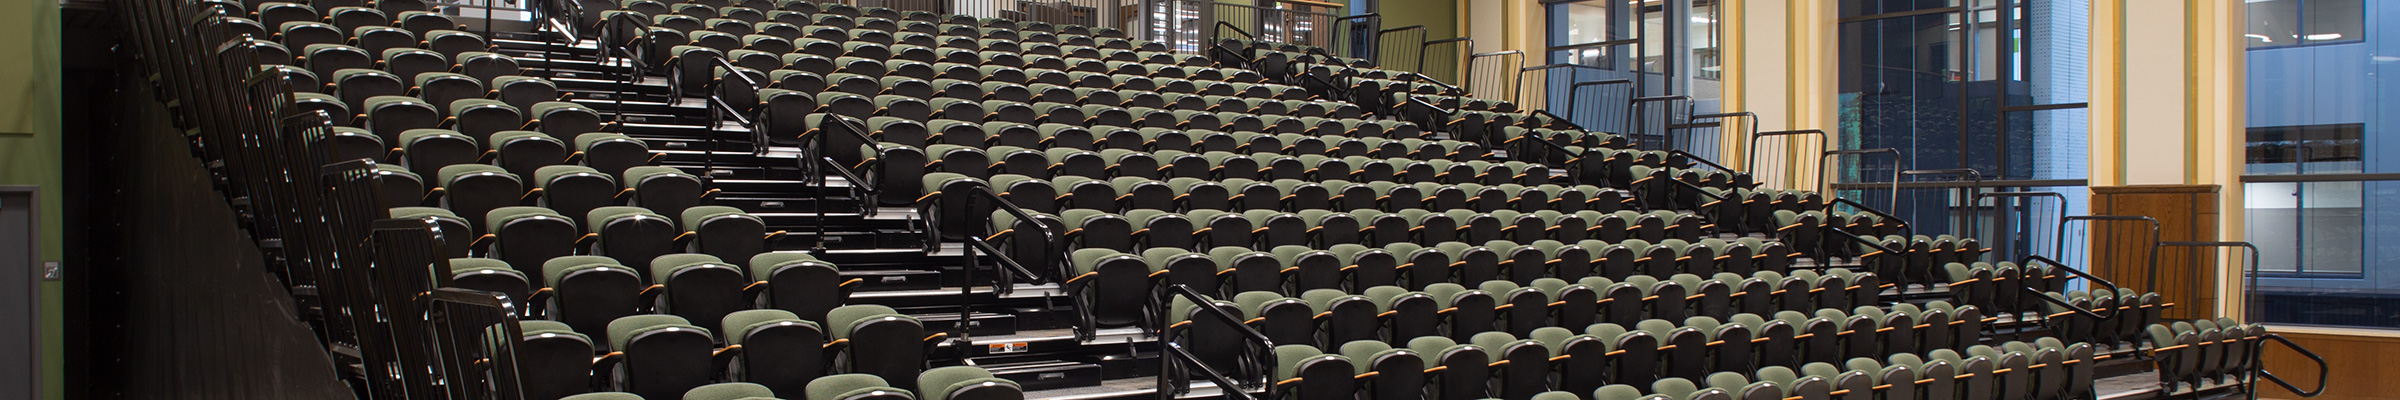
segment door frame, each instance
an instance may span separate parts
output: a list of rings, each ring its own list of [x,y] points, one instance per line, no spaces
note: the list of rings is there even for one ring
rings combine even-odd
[[[27,398],[39,398],[43,392],[44,376],[42,354],[43,339],[41,321],[43,269],[42,247],[41,194],[40,187],[28,185],[0,185],[0,199],[22,195],[29,206],[26,234],[33,241],[24,255],[30,268],[24,271],[0,271],[0,273],[20,274],[27,282],[25,315],[28,319],[22,326],[26,330],[28,342],[24,348],[26,367],[30,373],[29,382],[22,393]],[[15,360],[0,360],[0,362],[15,362]]]

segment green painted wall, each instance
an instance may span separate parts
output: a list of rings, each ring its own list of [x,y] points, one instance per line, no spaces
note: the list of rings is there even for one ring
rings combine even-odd
[[[1455,37],[1459,36],[1457,28],[1458,14],[1458,0],[1381,0],[1378,10],[1383,19],[1382,26],[1387,29],[1418,25],[1424,25],[1427,29],[1426,40],[1435,40]]]
[[[0,63],[0,185],[38,185],[41,191],[39,219],[43,230],[41,258],[46,261],[59,261],[63,252],[62,174],[61,89],[57,82],[61,79],[60,38],[60,10],[58,2],[27,1],[14,3],[15,12],[0,12],[0,37],[28,38],[23,40],[0,40],[0,58],[19,61]],[[63,399],[63,286],[57,282],[42,282],[42,371],[44,398]]]

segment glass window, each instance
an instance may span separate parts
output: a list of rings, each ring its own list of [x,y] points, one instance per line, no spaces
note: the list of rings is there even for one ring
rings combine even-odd
[[[1969,2],[1921,0],[1850,0],[1841,4],[1837,148],[1857,150],[1889,148],[1897,151],[1899,170],[1973,169],[1974,173],[1894,175],[1890,153],[1840,156],[1832,161],[1838,171],[1832,176],[1840,195],[1911,219],[1922,234],[1962,233],[1959,222],[1931,220],[1973,212],[1953,190],[1980,176],[1984,188],[2055,187],[2080,184],[2087,176],[2089,0],[1980,0]],[[1896,181],[1931,185],[1896,190],[1844,184]],[[2063,208],[2084,209],[2089,197],[2076,196]],[[2030,248],[2030,244],[1994,242],[1989,244]]]
[[[2393,23],[2390,8],[2400,2],[2347,0],[2267,0],[2247,3],[2247,36],[2250,49],[2245,55],[2246,130],[2244,139],[2243,238],[2259,247],[2258,276],[2252,289],[2262,303],[2254,305],[2250,319],[2261,322],[2400,329],[2400,267],[2390,261],[2400,258],[2400,179],[2393,179],[2400,166],[2376,155],[2398,149],[2400,133],[2392,130],[2390,109],[2400,104],[2383,102],[2400,84],[2376,74],[2400,54],[2368,45],[2380,31],[2364,30],[2368,16]]]
[[[2249,48],[2275,47],[2360,41],[2364,39],[2364,4],[2362,0],[2250,0],[2246,5],[2247,29],[2245,35]]]

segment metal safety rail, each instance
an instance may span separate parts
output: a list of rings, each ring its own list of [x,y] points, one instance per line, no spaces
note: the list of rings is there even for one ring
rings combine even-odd
[[[2064,259],[2065,239],[2064,223],[2069,214],[2066,196],[2058,192],[2024,191],[1979,193],[1969,203],[1977,212],[1976,219],[1964,233],[1987,241],[1986,245],[1994,250],[1999,259],[2018,259],[2046,254],[2052,260]],[[2037,215],[2036,202],[2044,199],[2056,201],[2056,216]],[[2027,210],[2023,224],[2013,224],[2008,209],[2016,209],[2019,204]],[[2051,233],[2050,242],[2044,243],[2039,240],[2045,230]],[[1985,225],[1981,210],[1991,210],[1988,219],[1991,225]],[[2036,225],[2039,220],[2052,221],[2051,225]],[[1990,205],[1986,207],[1986,200],[1991,200]],[[2045,247],[2049,252],[2043,253]]]
[[[1426,40],[1427,28],[1422,25],[1412,25],[1381,30],[1376,33],[1376,56],[1373,60],[1377,66],[1387,69],[1401,69],[1404,65],[1412,68],[1422,60],[1423,44]]]
[[[1439,81],[1461,81],[1463,64],[1473,48],[1473,40],[1467,36],[1426,41],[1421,44],[1417,53],[1417,59],[1410,71],[1414,72],[1429,79]],[[1456,87],[1450,87],[1450,93],[1460,93]]]
[[[1515,102],[1520,90],[1517,86],[1520,82],[1518,75],[1524,70],[1525,56],[1524,52],[1516,50],[1470,54],[1467,61],[1467,75],[1462,81],[1469,95],[1476,98],[1495,101]]]
[[[2258,247],[2248,242],[2216,241],[2169,241],[2156,243],[2159,250],[2153,253],[2163,252],[2165,248],[2184,248],[2195,253],[2209,250],[2242,249],[2248,254],[2248,264],[2237,270],[2245,273],[2248,287],[2256,287],[2258,276],[2256,272],[2260,265],[2261,252]],[[2188,270],[2206,272],[2195,276],[2185,277],[2186,285],[2182,300],[2195,305],[2185,310],[2197,310],[2203,298],[2207,299],[2206,303],[2213,306],[2205,315],[2227,315],[2228,311],[2222,306],[2219,295],[2213,290],[2203,291],[2208,287],[2201,282],[2216,282],[2218,275],[2212,263],[2197,263]],[[2149,277],[2149,291],[2160,292],[2158,268],[2154,263]],[[2243,300],[2254,306],[2259,304],[2257,291],[2251,290]],[[2188,263],[2200,260],[2215,260],[2214,256],[2195,256],[2185,258]],[[2184,319],[2199,318],[2204,316],[2198,314],[2168,318],[2172,319]]]
[[[1161,354],[1156,397],[1161,400],[1173,400],[1189,392],[1188,378],[1194,370],[1216,385],[1226,400],[1256,400],[1248,391],[1255,389],[1265,389],[1269,384],[1267,375],[1276,359],[1273,353],[1274,343],[1262,333],[1244,323],[1242,319],[1215,305],[1213,301],[1187,285],[1176,284],[1166,287],[1154,301],[1157,315],[1166,315],[1171,311],[1172,299],[1181,298],[1192,303],[1197,313],[1226,326],[1239,335],[1245,351],[1236,357],[1239,363],[1235,372],[1242,374],[1239,380],[1203,362],[1177,341],[1182,329],[1172,326],[1163,329],[1158,343]]]
[[[1888,185],[1890,195],[1880,208],[1887,209],[1898,202],[1898,184],[1904,158],[1897,148],[1871,148],[1869,149],[1829,149],[1820,154],[1817,166],[1817,192],[1828,198],[1842,197],[1836,190],[1870,189],[1880,185]],[[1876,154],[1889,154],[1891,161],[1888,178],[1880,182],[1874,181],[1867,181],[1852,183],[1836,183],[1836,177],[1826,175],[1828,167],[1846,156],[1858,156],[1860,167],[1853,169],[1863,180],[1871,170],[1863,159]]]
[[[1627,136],[1630,142],[1633,129],[1630,106],[1633,99],[1634,81],[1621,79],[1606,80],[1574,83],[1568,85],[1567,98],[1567,120],[1585,129]]]
[[[1694,114],[1694,100],[1688,96],[1682,95],[1635,97],[1629,105],[1628,112],[1631,118],[1629,129],[1620,134],[1628,137],[1633,148],[1639,150],[1672,150],[1681,148],[1671,133],[1674,127],[1689,124]]]
[[[2082,221],[2088,236],[2094,225],[2105,224],[2121,224],[2135,222],[2142,223],[2142,227],[2147,228],[2147,242],[2139,243],[2139,248],[2147,250],[2146,283],[2140,290],[2157,291],[2157,278],[2161,240],[2161,224],[2157,219],[2146,216],[2097,215],[2063,217],[2061,232],[2066,231],[2065,226],[2070,226],[2078,221]],[[2094,242],[2115,245],[2121,238],[2112,237],[2103,242],[2094,239]],[[2103,262],[2098,260],[2087,260],[2086,265],[2096,265]],[[2139,239],[2141,235],[2124,235],[2126,239]],[[2102,251],[2111,254],[2115,251]]]
[[[1826,132],[1814,129],[1753,132],[1748,139],[1743,166],[1762,186],[1784,188],[1797,188],[1823,178],[1823,167],[1820,162],[1813,174],[1804,180],[1798,173],[1803,168],[1793,166],[1795,160],[1810,155],[1820,155],[1831,148]]]
[[[1740,137],[1745,139],[1757,135],[1759,119],[1756,114],[1748,111],[1731,112],[1693,115],[1684,123],[1667,125],[1665,136],[1670,148],[1712,159],[1727,160],[1741,160],[1747,157],[1734,157],[1747,149],[1738,147],[1730,149],[1725,148],[1727,141],[1725,124],[1735,124],[1737,130],[1747,129]]]
[[[1379,13],[1368,13],[1336,19],[1337,32],[1333,49],[1334,55],[1365,60],[1377,60],[1380,40],[1377,33],[1381,31],[1382,22]]]
[[[1909,185],[1905,186],[1895,183],[1894,190],[1895,202],[1886,209],[1909,215],[1929,231],[1958,233],[1962,234],[1975,232],[1975,210],[1962,213],[1947,209],[1958,199],[1975,199],[1982,191],[1984,176],[1981,171],[1971,168],[1955,168],[1951,169],[1925,169],[1903,170],[1898,173]],[[1926,220],[1935,218],[1925,214],[1919,206],[1928,204],[1929,200],[1938,204],[1933,207],[1942,208],[1936,215],[1947,217],[1946,225],[1937,227],[1931,226]],[[1952,177],[1951,181],[1941,183],[1967,182],[1964,186],[1953,185],[1923,186],[1925,177],[1945,177]],[[1911,203],[1904,212],[1899,201],[1900,197],[1907,197]],[[1925,190],[1941,191],[1946,189],[1952,193],[1926,194]],[[1899,196],[1901,190],[1909,190],[1910,196]]]
[[[1596,79],[1614,74],[1614,71],[1592,66],[1573,64],[1549,64],[1522,68],[1517,73],[1516,81],[1513,85],[1517,92],[1511,100],[1523,109],[1544,112],[1549,109],[1576,110],[1572,106],[1563,102],[1572,98],[1570,90],[1572,85],[1585,82],[1587,76]]]
[[[524,335],[515,315],[524,311],[513,308],[512,300],[499,293],[455,288],[437,288],[428,294],[427,318],[434,324],[432,333],[446,391],[450,399],[509,399],[522,398],[523,379],[520,375],[516,353],[523,344]],[[476,388],[488,388],[492,396],[483,396]]]

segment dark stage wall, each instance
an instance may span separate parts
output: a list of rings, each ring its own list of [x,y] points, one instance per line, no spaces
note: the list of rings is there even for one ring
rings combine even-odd
[[[85,302],[72,317],[69,341],[78,341],[69,389],[74,398],[173,399],[348,399],[353,393],[337,380],[333,363],[310,329],[296,319],[292,297],[262,266],[256,244],[235,226],[234,216],[221,194],[213,190],[202,165],[192,156],[161,102],[151,96],[150,85],[129,66],[112,71],[83,71],[83,87],[69,87],[67,118],[82,123],[81,140],[70,141],[68,168],[88,168],[78,197],[82,225],[73,230],[89,258],[89,268],[75,271],[69,302]],[[124,67],[135,63],[117,54]]]

